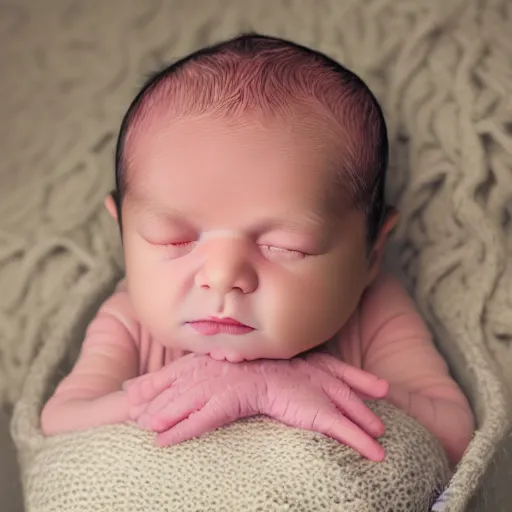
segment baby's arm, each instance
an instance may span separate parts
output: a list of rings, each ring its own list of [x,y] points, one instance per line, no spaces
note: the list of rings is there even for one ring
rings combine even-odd
[[[136,342],[137,325],[132,318],[128,296],[122,289],[118,289],[101,307],[94,319],[88,327],[78,360],[70,373],[60,384],[43,409],[41,416],[41,426],[43,433],[47,436],[91,428],[103,425],[123,422],[129,420],[128,413],[129,407],[127,395],[122,389],[123,382],[138,375],[139,360]]]
[[[449,373],[447,365],[433,343],[431,335],[416,309],[414,303],[398,280],[388,275],[383,275],[375,282],[362,299],[360,324],[362,349],[362,365],[363,369],[387,380],[390,385],[387,400],[403,410],[422,424],[439,439],[445,449],[451,463],[455,465],[461,458],[473,434],[474,428],[474,418],[467,399]]]

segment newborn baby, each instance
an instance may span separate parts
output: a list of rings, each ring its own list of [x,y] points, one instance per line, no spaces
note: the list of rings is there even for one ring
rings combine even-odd
[[[382,460],[384,453],[377,440],[385,427],[362,400],[369,398],[385,399],[415,418],[439,439],[453,465],[459,461],[473,433],[473,417],[466,398],[451,377],[411,299],[398,281],[380,270],[384,243],[397,218],[396,211],[385,206],[384,189],[388,155],[387,133],[382,111],[369,89],[356,75],[322,54],[283,40],[259,35],[245,35],[196,52],[156,74],[137,96],[123,119],[116,156],[116,195],[106,200],[107,211],[120,223],[127,277],[103,305],[88,328],[78,361],[43,409],[41,419],[43,433],[50,435],[128,421],[157,432],[160,445],[177,443],[245,416],[265,414],[290,425],[316,430],[344,442],[372,460]]]

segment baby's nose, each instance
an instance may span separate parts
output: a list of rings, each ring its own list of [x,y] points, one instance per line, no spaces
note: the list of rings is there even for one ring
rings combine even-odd
[[[236,289],[245,294],[253,292],[258,287],[258,282],[257,275],[251,263],[247,253],[247,249],[241,241],[227,240],[218,240],[209,244],[205,248],[206,255],[204,264],[197,274],[195,279],[196,285],[200,287],[214,290],[220,294],[224,295]]]

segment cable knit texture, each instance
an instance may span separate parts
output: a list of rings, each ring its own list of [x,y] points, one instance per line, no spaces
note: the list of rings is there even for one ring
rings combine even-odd
[[[512,4],[507,0],[169,0],[49,1],[1,0],[0,5],[0,67],[3,78],[0,82],[0,118],[12,120],[0,125],[0,399],[15,406],[12,431],[20,454],[28,511],[74,510],[248,510],[386,510],[422,510],[447,475],[437,444],[423,429],[394,409],[378,405],[388,424],[387,444],[393,455],[385,466],[371,465],[326,439],[261,420],[240,423],[168,451],[156,451],[146,434],[119,426],[45,440],[39,431],[38,414],[53,385],[69,368],[79,346],[86,323],[122,273],[117,229],[103,211],[102,202],[113,183],[113,144],[122,114],[146,74],[198,47],[249,29],[293,39],[328,53],[359,73],[376,93],[386,112],[392,149],[389,197],[403,212],[390,255],[390,264],[402,274],[457,378],[471,399],[479,423],[477,432],[447,489],[445,510],[463,511],[497,445],[511,428],[506,378],[512,384],[512,129]]]

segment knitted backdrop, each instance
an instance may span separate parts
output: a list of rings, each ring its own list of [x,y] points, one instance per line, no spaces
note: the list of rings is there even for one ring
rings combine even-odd
[[[267,1],[225,0],[153,1],[119,0],[79,2],[68,0],[13,0],[0,3],[0,40],[9,42],[0,53],[1,74],[24,79],[0,81],[0,117],[13,122],[0,124],[0,290],[0,397],[10,404],[17,399],[28,370],[43,344],[48,351],[62,318],[58,315],[71,293],[100,272],[117,273],[121,254],[116,228],[103,211],[102,203],[113,182],[113,143],[122,114],[147,73],[197,47],[249,29],[290,38],[330,54],[362,76],[378,96],[387,114],[392,151],[388,196],[402,211],[391,263],[400,270],[455,374],[470,398],[477,414],[479,430],[450,486],[453,503],[462,506],[475,487],[497,441],[510,428],[505,391],[495,360],[505,370],[512,368],[512,257],[512,107],[510,101],[512,90],[512,5],[506,0],[419,0],[325,0]],[[18,419],[36,425],[36,414],[18,407]]]

